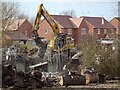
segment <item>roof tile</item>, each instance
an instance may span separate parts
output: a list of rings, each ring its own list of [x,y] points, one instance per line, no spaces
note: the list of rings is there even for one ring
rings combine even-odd
[[[17,30],[18,28],[18,26],[20,26],[24,23],[26,19],[17,19],[13,21],[12,21],[11,25],[8,27],[10,31],[11,30]]]
[[[73,24],[71,23],[70,18],[72,18],[72,16],[64,15],[51,15],[53,19],[57,22],[62,26],[64,27],[62,28],[75,28]]]
[[[7,35],[13,39],[14,40],[30,40],[30,38],[29,38],[21,32],[19,31],[11,31],[7,32]]]
[[[91,24],[96,28],[116,28],[114,26],[110,24],[107,20],[103,18],[104,22],[103,26],[102,23],[102,17],[82,17],[86,19],[85,20],[89,22]],[[81,17],[80,16],[80,18],[81,18]]]

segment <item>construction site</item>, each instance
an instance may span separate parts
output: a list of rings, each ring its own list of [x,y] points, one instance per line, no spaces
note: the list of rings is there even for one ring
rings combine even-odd
[[[18,19],[12,20],[14,19],[7,20],[8,17],[2,17],[2,31],[0,40],[1,44],[0,48],[1,58],[0,65],[1,71],[0,75],[1,79],[1,90],[60,90],[116,90],[120,90],[120,33],[120,29],[114,26],[114,20],[118,20],[120,23],[120,18],[114,18],[109,22],[103,17],[94,17],[82,16],[78,18],[75,18],[69,15],[51,15],[43,4],[39,4],[34,21],[32,26],[27,19]],[[6,4],[10,5],[10,3],[5,2],[1,3],[3,8],[1,9],[3,16],[7,12],[6,8],[8,8]],[[9,15],[10,9],[9,12],[5,15]],[[6,22],[9,25],[5,26]],[[11,4],[12,6],[15,4]]]

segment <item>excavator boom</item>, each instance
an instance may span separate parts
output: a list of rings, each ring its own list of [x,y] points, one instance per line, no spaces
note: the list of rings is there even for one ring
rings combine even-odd
[[[41,5],[39,5],[37,14],[34,24],[34,29],[37,30],[39,29],[39,25],[41,20],[40,21],[41,18],[41,14],[43,16],[52,28],[53,31],[55,35],[58,35],[59,33],[59,29],[57,24],[53,18],[52,18],[44,7],[42,3]]]

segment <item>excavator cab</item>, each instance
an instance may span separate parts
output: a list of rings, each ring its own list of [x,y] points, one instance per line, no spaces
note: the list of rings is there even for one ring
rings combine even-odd
[[[56,36],[54,43],[54,48],[57,49],[59,48],[57,47],[62,48],[66,45],[66,38],[67,34],[65,33],[60,33],[60,34]]]

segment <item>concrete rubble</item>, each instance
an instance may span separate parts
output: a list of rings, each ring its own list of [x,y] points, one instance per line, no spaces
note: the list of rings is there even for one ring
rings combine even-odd
[[[46,65],[49,63],[46,61],[42,61],[42,59],[39,63],[37,62],[31,63],[28,62],[31,58],[34,59],[35,59],[37,55],[36,56],[36,52],[34,56],[34,51],[38,51],[34,49],[34,50],[29,53],[25,51],[24,52],[24,53],[28,53],[29,56],[28,57],[24,56],[27,54],[20,54],[16,56],[20,56],[16,58],[19,59],[19,60],[14,62],[15,57],[11,58],[13,59],[13,62],[11,64],[10,61],[7,61],[7,64],[5,60],[3,60],[2,67],[2,87],[5,88],[9,88],[9,90],[18,90],[22,89],[29,90],[42,88],[49,87],[58,87],[80,85],[87,85],[90,83],[99,83],[97,82],[105,83],[105,76],[101,75],[98,74],[95,70],[95,69],[90,68],[86,68],[86,70],[82,73],[81,73],[82,71],[81,66],[83,62],[81,58],[83,54],[81,53],[83,52],[79,52],[73,55],[71,59],[68,60],[68,63],[64,64],[63,65],[63,71],[61,72],[46,72]],[[24,61],[20,62],[18,62],[22,60]],[[29,65],[26,64],[30,63],[29,64]],[[26,60],[27,62],[25,62]],[[30,56],[30,59],[29,58]]]
[[[13,66],[9,64],[7,65],[3,65],[2,68],[3,70],[2,75],[2,79],[3,83],[2,81],[3,88],[8,88],[8,87],[12,89],[19,89],[26,88],[27,90],[32,89],[38,88],[47,87],[57,86],[59,83],[58,84],[59,80],[56,76],[57,75],[53,75],[50,73],[44,73],[38,70],[36,70],[32,69],[25,73],[16,69],[16,67],[11,67]]]

